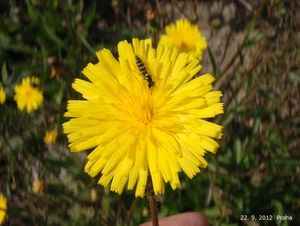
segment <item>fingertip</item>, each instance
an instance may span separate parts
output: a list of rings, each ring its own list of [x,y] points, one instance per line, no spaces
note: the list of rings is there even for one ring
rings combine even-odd
[[[208,220],[204,215],[199,212],[192,212],[188,214],[191,214],[191,217],[192,225],[197,226],[208,226]]]
[[[167,217],[161,218],[159,220],[159,225],[162,226],[208,226],[208,221],[206,217],[202,214],[199,212],[186,212],[188,213],[183,213]],[[138,226],[152,226],[151,222],[147,222],[140,225]]]

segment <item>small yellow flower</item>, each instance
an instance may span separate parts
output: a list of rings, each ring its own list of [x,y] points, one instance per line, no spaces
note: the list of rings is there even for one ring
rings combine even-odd
[[[44,138],[44,142],[48,145],[52,145],[51,144],[55,143],[57,136],[57,131],[56,129],[52,129],[54,130],[46,131]]]
[[[177,20],[175,24],[171,22],[171,24],[166,26],[165,29],[166,34],[162,35],[160,39],[160,43],[163,44],[172,45],[176,47],[179,51],[188,53],[192,56],[189,57],[197,57],[201,61],[204,50],[207,48],[207,43],[205,38],[201,33],[198,26],[196,25],[191,24],[188,20],[184,19],[179,19],[181,20]]]
[[[50,78],[52,78],[59,77],[59,73],[53,66],[51,69]]]
[[[6,214],[7,206],[7,201],[5,197],[0,193],[0,225],[4,222]]]
[[[162,45],[158,45],[157,49],[153,48],[151,39],[141,40],[133,39],[132,44],[122,40],[118,45],[118,61],[107,48],[96,53],[100,62],[93,64],[89,63],[82,73],[90,80],[76,79],[72,87],[81,94],[84,100],[69,100],[68,109],[65,116],[72,118],[63,125],[64,131],[68,136],[70,150],[76,152],[92,149],[84,170],[91,176],[101,175],[98,183],[104,186],[110,185],[110,190],[120,194],[126,187],[130,190],[136,188],[135,196],[143,197],[148,180],[152,183],[155,194],[163,194],[165,190],[165,183],[169,183],[173,189],[180,188],[179,174],[183,171],[190,179],[208,164],[204,157],[206,151],[215,153],[219,146],[215,139],[220,139],[222,135],[222,127],[206,120],[223,113],[223,104],[219,101],[222,95],[221,91],[212,91],[213,75],[207,74],[192,79],[201,69],[198,59],[188,60],[188,53],[181,53],[175,48]],[[152,176],[150,181],[147,177]]]
[[[20,84],[15,87],[15,94],[14,99],[17,103],[17,106],[20,111],[26,110],[29,113],[35,110],[41,105],[43,101],[43,97],[42,92],[38,89],[39,88],[33,87],[39,83],[39,82],[38,78],[34,77],[27,77],[22,80],[21,84]]]
[[[4,89],[0,84],[0,104],[4,104],[6,99],[6,94]]]
[[[35,193],[39,193],[44,191],[45,187],[45,183],[42,181],[38,179],[36,180],[34,180],[32,187],[32,191]]]

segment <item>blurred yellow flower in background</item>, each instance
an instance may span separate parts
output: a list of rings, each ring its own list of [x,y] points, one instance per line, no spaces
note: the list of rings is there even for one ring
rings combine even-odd
[[[5,197],[0,193],[0,225],[4,222],[6,214],[7,206],[7,201]]]
[[[6,94],[4,89],[0,84],[0,104],[4,104],[6,99]]]
[[[144,196],[149,173],[155,194],[164,194],[165,187],[164,183],[169,183],[173,189],[180,188],[179,173],[183,171],[190,179],[209,163],[203,157],[207,151],[215,153],[219,145],[213,138],[220,139],[222,135],[222,127],[204,119],[211,118],[223,112],[223,105],[220,101],[221,91],[212,91],[213,76],[208,74],[192,79],[201,69],[198,59],[188,60],[188,53],[181,53],[175,48],[162,45],[158,45],[157,49],[152,48],[152,39],[141,40],[133,39],[132,44],[125,41],[119,42],[118,49],[119,57],[117,61],[107,48],[97,52],[99,62],[95,64],[88,64],[83,73],[89,80],[76,79],[72,87],[83,96],[84,100],[69,100],[65,116],[72,118],[62,125],[70,143],[69,148],[74,152],[93,149],[89,155],[85,170],[91,176],[101,175],[98,183],[104,186],[110,185],[110,190],[121,194],[125,188],[132,190],[136,186],[135,196]]]
[[[37,86],[39,82],[38,78],[34,77],[27,77],[22,79],[21,84],[17,85],[15,88],[15,94],[14,99],[17,103],[17,106],[20,111],[26,110],[29,113],[35,110],[41,105],[43,101],[43,97],[42,93],[39,89],[35,87],[36,84]]]
[[[195,57],[197,57],[200,61],[202,58],[203,53],[207,47],[207,43],[205,38],[201,33],[199,29],[198,25],[194,25],[190,23],[191,22],[185,19],[178,19],[175,24],[173,23],[170,24],[165,27],[165,32],[166,34],[161,35],[159,43],[162,44],[171,45],[175,46],[178,50],[182,52],[186,52],[190,54],[190,58]]]
[[[44,142],[48,145],[52,145],[51,144],[55,143],[57,136],[57,131],[56,129],[52,129],[54,130],[46,131],[44,138]]]
[[[54,67],[51,69],[50,78],[54,78],[59,76],[58,72]]]
[[[35,180],[34,181],[32,187],[32,191],[35,193],[39,193],[44,191],[45,189],[45,183],[42,181],[38,179],[37,179]]]

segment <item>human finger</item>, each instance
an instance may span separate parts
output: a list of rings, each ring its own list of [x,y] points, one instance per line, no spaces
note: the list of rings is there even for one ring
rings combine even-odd
[[[160,218],[159,221],[159,226],[208,226],[208,222],[207,218],[200,213],[198,212],[189,212],[187,213],[183,213],[167,217]],[[149,221],[138,226],[152,226],[152,222]]]

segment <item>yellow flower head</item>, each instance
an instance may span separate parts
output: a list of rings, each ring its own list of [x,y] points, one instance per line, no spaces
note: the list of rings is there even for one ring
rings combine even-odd
[[[55,143],[57,136],[57,131],[56,129],[52,129],[54,130],[46,131],[44,138],[44,142],[48,145],[52,145],[51,144]]]
[[[0,84],[0,104],[4,104],[6,99],[6,94],[4,89]]]
[[[96,53],[99,60],[97,64],[88,64],[83,73],[90,81],[78,79],[73,83],[73,87],[77,92],[81,93],[84,100],[70,100],[65,116],[72,118],[63,125],[64,131],[68,136],[71,151],[77,152],[89,149],[93,149],[89,155],[85,170],[91,176],[101,175],[98,183],[104,186],[110,185],[111,190],[120,194],[126,186],[130,190],[136,188],[135,195],[142,197],[145,191],[149,173],[150,175],[155,194],[164,194],[165,183],[169,183],[173,189],[180,188],[179,173],[183,171],[190,179],[201,170],[199,169],[208,165],[204,157],[206,151],[215,153],[219,144],[212,138],[221,138],[222,127],[211,122],[206,121],[205,118],[211,118],[223,112],[223,104],[219,102],[222,95],[220,91],[212,91],[213,76],[208,74],[192,79],[198,73],[201,68],[197,59],[189,61],[187,53],[180,53],[176,48],[158,45],[157,49],[152,48],[152,43],[150,39],[144,40],[133,39],[132,44],[122,40],[118,45],[119,59],[115,59],[111,52],[106,48]]]
[[[39,82],[38,78],[34,77],[27,77],[22,80],[21,84],[16,86],[15,89],[15,94],[14,99],[17,103],[17,106],[20,111],[26,110],[29,113],[35,110],[42,104],[43,100],[43,96],[41,91],[35,87],[33,87],[39,83]]]
[[[45,189],[45,183],[42,181],[38,179],[37,179],[35,180],[34,181],[32,187],[32,191],[35,193],[40,193],[44,191]]]
[[[7,201],[5,197],[0,193],[0,225],[4,222],[6,214],[7,206]]]
[[[165,29],[166,34],[162,35],[159,42],[162,44],[172,45],[176,47],[180,52],[186,52],[190,54],[190,57],[196,57],[200,60],[202,59],[202,55],[204,51],[207,47],[207,43],[205,38],[201,33],[198,26],[196,25],[191,24],[188,20],[184,19],[179,19],[181,20],[177,20],[175,24],[171,22],[171,24],[166,26]]]

